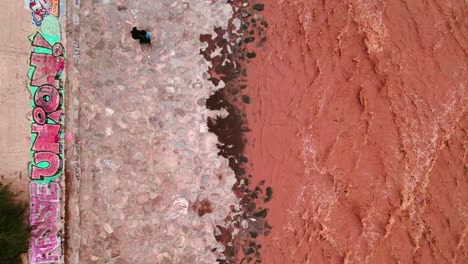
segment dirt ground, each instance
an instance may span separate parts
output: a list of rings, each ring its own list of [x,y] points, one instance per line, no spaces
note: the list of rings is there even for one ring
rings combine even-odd
[[[3,102],[0,107],[0,126],[1,130],[0,143],[0,181],[3,183],[11,183],[14,190],[22,193],[22,197],[26,201],[28,198],[28,164],[30,161],[29,151],[30,143],[28,139],[30,135],[30,128],[29,117],[30,119],[29,93],[26,85],[28,81],[26,73],[28,72],[28,63],[30,44],[27,37],[34,32],[35,28],[31,22],[31,17],[28,12],[24,7],[22,1],[5,1],[0,4],[0,22],[2,26],[0,28],[0,92],[0,97]]]

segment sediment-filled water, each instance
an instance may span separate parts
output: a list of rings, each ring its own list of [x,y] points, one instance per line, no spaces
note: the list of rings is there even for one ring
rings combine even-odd
[[[269,209],[267,219],[272,228],[269,236],[258,238],[261,242],[262,263],[463,263],[467,261],[466,246],[467,219],[466,136],[466,78],[467,48],[466,27],[463,16],[466,5],[460,1],[429,2],[419,1],[324,1],[283,0],[279,1],[265,1],[262,15],[268,23],[265,46],[255,49],[256,57],[247,63],[247,87],[243,92],[250,97],[250,104],[238,103],[247,110],[246,124],[252,131],[246,134],[247,142],[244,153],[251,163],[246,170],[254,182],[264,181],[272,188],[273,198],[266,205]]]

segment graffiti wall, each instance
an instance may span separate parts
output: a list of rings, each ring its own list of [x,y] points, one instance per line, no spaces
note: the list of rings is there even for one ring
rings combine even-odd
[[[29,81],[28,88],[30,92],[30,103],[32,108],[31,117],[31,162],[29,166],[30,183],[29,187],[30,201],[30,215],[31,237],[29,255],[29,263],[63,263],[63,257],[63,216],[63,184],[61,184],[64,172],[64,81],[65,51],[62,42],[61,26],[59,19],[59,0],[28,0],[30,9],[33,15],[33,21],[38,27],[38,31],[30,36],[31,52],[29,63],[30,68],[28,74]]]
[[[42,25],[42,22],[46,15],[52,15],[56,17],[59,17],[60,13],[60,1],[58,0],[25,0],[25,7],[31,10],[31,14],[33,22],[38,27]]]

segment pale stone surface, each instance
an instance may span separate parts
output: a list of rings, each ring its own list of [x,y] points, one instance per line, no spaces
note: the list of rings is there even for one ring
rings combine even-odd
[[[77,137],[79,141],[81,169],[79,192],[79,234],[71,232],[69,239],[79,246],[79,256],[70,256],[70,263],[215,263],[216,253],[211,250],[222,247],[215,241],[214,228],[216,224],[223,225],[223,219],[229,214],[229,205],[234,204],[236,199],[231,190],[235,178],[225,159],[217,157],[216,136],[206,130],[206,117],[214,114],[206,109],[204,102],[214,89],[213,85],[205,79],[209,64],[198,54],[203,45],[199,40],[200,34],[212,33],[215,26],[225,27],[232,14],[231,7],[223,1],[193,1],[187,2],[170,0],[150,1],[100,1],[82,0],[80,8],[80,24],[79,35],[80,57],[75,76],[79,81],[78,90],[73,94],[79,98],[80,111]],[[133,25],[149,31],[153,38],[152,47],[142,46],[129,35]],[[195,202],[206,198],[212,203],[213,212],[200,217],[192,207]],[[76,225],[77,219],[71,217],[68,224]],[[76,255],[77,247],[72,250]]]
[[[5,183],[11,183],[14,190],[22,192],[22,199],[27,200],[28,198],[27,186],[29,181],[27,167],[30,160],[29,152],[30,146],[28,139],[30,132],[29,114],[31,110],[28,97],[29,95],[26,85],[28,81],[27,74],[29,67],[27,63],[29,58],[30,43],[27,38],[30,34],[34,33],[35,29],[31,22],[31,17],[23,6],[23,1],[0,1],[0,99],[2,103],[0,106],[0,128],[1,132],[0,141],[0,182]]]

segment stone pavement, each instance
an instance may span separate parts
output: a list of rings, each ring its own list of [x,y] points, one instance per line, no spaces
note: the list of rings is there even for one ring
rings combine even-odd
[[[66,258],[68,263],[214,263],[223,247],[215,241],[214,226],[222,224],[229,211],[228,205],[235,204],[236,199],[231,190],[235,178],[225,159],[217,157],[216,136],[207,131],[206,121],[208,116],[223,115],[206,109],[205,100],[213,92],[214,86],[206,80],[209,65],[198,53],[203,46],[199,39],[200,34],[214,33],[214,27],[225,27],[232,14],[231,6],[223,1],[210,0],[190,1],[168,0],[152,1],[148,0],[134,1],[83,0],[75,2],[74,12],[78,15],[68,19],[68,50],[74,50],[68,63],[68,79],[69,95],[67,130],[72,132],[76,145],[67,146],[67,175],[68,202]],[[129,35],[133,26],[149,31],[153,38],[152,46],[142,46]]]

